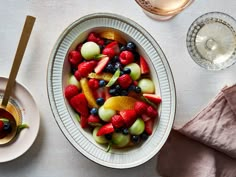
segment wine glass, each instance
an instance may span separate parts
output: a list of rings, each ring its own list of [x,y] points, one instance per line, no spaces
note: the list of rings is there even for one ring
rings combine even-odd
[[[154,19],[159,20],[168,20],[173,17],[179,13],[187,7],[194,1],[192,0],[135,0],[137,4],[141,7],[146,15]]]
[[[186,42],[189,53],[195,62],[204,68],[210,70],[221,70],[230,66],[236,62],[236,20],[232,17],[224,13],[220,12],[210,12],[201,16],[194,21],[190,27],[187,34],[187,38]]]

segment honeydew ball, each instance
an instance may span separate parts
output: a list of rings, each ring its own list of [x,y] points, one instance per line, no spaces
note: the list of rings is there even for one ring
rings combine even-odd
[[[84,43],[81,48],[81,55],[82,55],[84,59],[89,60],[94,59],[95,56],[99,54],[100,54],[100,49],[99,45],[94,42],[90,41],[85,43]]]
[[[99,131],[100,127],[95,127],[93,130],[93,137],[96,142],[100,144],[104,144],[108,143],[108,141],[103,134],[102,136],[97,136],[97,132]]]
[[[76,79],[74,75],[71,75],[69,78],[68,82],[69,86],[71,83],[71,85],[75,85],[79,90],[81,89],[80,82]]]
[[[130,134],[135,135],[139,135],[143,133],[145,128],[145,124],[143,120],[140,118],[136,119],[136,120],[129,129]]]
[[[130,75],[133,80],[138,80],[139,79],[141,75],[141,71],[140,66],[136,63],[131,63],[127,65],[123,68],[129,68],[131,70]]]
[[[141,79],[138,83],[139,88],[140,87],[143,93],[154,93],[155,91],[155,87],[153,81],[149,79],[145,78]]]
[[[118,147],[124,147],[128,145],[130,141],[130,134],[126,135],[125,135],[122,133],[121,133],[116,132],[112,134],[112,142]]]
[[[110,122],[112,116],[116,114],[116,111],[112,109],[105,109],[104,106],[101,106],[98,111],[98,114],[101,119],[106,122]]]

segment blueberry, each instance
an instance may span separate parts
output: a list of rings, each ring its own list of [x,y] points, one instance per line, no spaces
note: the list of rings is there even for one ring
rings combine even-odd
[[[131,136],[131,141],[136,144],[140,141],[140,137],[136,135],[132,135],[134,136]]]
[[[107,140],[111,140],[112,138],[112,134],[106,134],[104,135]]]
[[[130,74],[131,73],[131,69],[129,68],[124,68],[123,70],[124,74]]]
[[[101,52],[104,48],[104,46],[103,45],[99,45],[100,50]]]
[[[142,91],[140,87],[138,86],[135,87],[135,92],[137,93],[141,93]]]
[[[120,52],[127,50],[127,47],[123,45],[123,46],[120,47]]]
[[[116,93],[116,89],[115,88],[111,88],[109,91],[109,94],[113,96],[114,96],[118,93]]]
[[[126,46],[127,49],[131,51],[134,51],[136,49],[136,45],[132,42],[128,42]]]
[[[99,83],[99,87],[104,87],[106,85],[106,81],[104,80],[100,80]]]
[[[117,63],[115,62],[119,62],[119,55],[118,57],[117,55],[113,57],[112,62]]]
[[[128,92],[135,91],[136,86],[134,85],[130,85],[128,88]]]
[[[124,128],[122,131],[122,132],[124,135],[128,135],[129,133],[129,132],[128,128]]]
[[[105,70],[108,72],[113,73],[114,69],[113,65],[110,63],[106,66]]]
[[[138,52],[133,52],[134,58],[134,60],[135,62],[139,60],[140,58],[140,56]]]
[[[6,131],[10,132],[12,127],[11,126],[10,122],[4,122],[4,125],[3,130]]]
[[[149,136],[146,132],[143,132],[140,136],[141,139],[143,140],[147,140]]]
[[[103,99],[105,98],[100,97],[102,98],[97,98],[96,102],[99,106],[103,105],[105,100]]]
[[[121,91],[121,86],[117,84],[118,85],[115,85],[116,92],[120,93]]]
[[[122,90],[120,94],[122,96],[127,96],[128,95],[128,91],[126,90]]]
[[[122,69],[121,64],[120,62],[116,62],[114,65],[115,70],[120,69]]]
[[[92,108],[90,111],[91,114],[93,115],[97,115],[98,113],[98,109],[96,108]]]

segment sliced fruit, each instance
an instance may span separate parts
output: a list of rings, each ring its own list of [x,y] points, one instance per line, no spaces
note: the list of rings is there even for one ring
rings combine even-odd
[[[81,116],[87,117],[89,114],[88,107],[88,103],[84,93],[79,93],[81,94],[78,94],[70,99],[70,104],[72,107],[73,108],[79,113],[80,113]]]
[[[71,85],[67,85],[65,89],[65,92],[64,93],[67,100],[69,100],[73,97],[79,93],[79,91],[77,87],[78,86],[73,85],[69,84]]]
[[[71,75],[69,78],[68,82],[69,86],[71,84],[77,86],[78,90],[82,89],[81,88],[80,83],[76,78],[74,75]]]
[[[120,53],[120,49],[119,44],[117,41],[113,41],[111,42],[107,45],[106,45],[105,49],[107,49],[108,48],[113,50],[115,55],[118,55]]]
[[[147,113],[146,113],[149,117],[154,118],[156,118],[158,114],[157,110],[151,106],[148,106],[147,111]]]
[[[108,56],[104,56],[106,57],[102,57],[97,64],[97,65],[94,69],[95,73],[99,74],[100,73],[101,73],[108,63],[110,59]]]
[[[80,124],[82,128],[87,128],[88,126],[88,121],[87,116],[83,116],[83,114],[80,118]]]
[[[113,75],[110,73],[103,72],[99,74],[95,73],[91,73],[87,76],[90,78],[92,78],[100,80],[104,80],[109,82],[111,79]]]
[[[108,30],[110,31],[105,31],[98,33],[101,38],[109,39],[111,40],[118,41],[120,43],[125,44],[126,42],[126,40],[118,33],[114,31]]]
[[[124,126],[125,123],[124,120],[121,115],[114,115],[113,117],[112,115],[111,121],[112,125],[116,128],[122,128],[120,127]]]
[[[104,108],[108,109],[112,109],[118,111],[120,111],[130,109],[134,109],[134,105],[137,100],[135,98],[127,96],[113,96],[115,97],[111,97],[106,100],[103,106],[104,106]]]
[[[130,136],[129,134],[125,135],[122,133],[118,133],[116,132],[112,134],[112,141],[114,145],[117,145],[115,146],[122,148],[120,147],[124,147],[128,145],[130,141]]]
[[[93,60],[92,61],[88,61],[80,63],[78,66],[78,72],[79,72],[81,77],[87,77],[89,73],[91,73],[94,69],[96,65],[97,67],[97,61]]]
[[[139,79],[141,75],[141,71],[140,66],[136,63],[131,63],[127,65],[123,68],[129,68],[131,71],[130,75],[133,80],[138,80]]]
[[[91,108],[96,107],[94,108],[98,108],[98,106],[95,99],[93,95],[93,93],[88,84],[88,82],[87,78],[82,78],[80,81],[81,87],[84,94],[88,102],[88,106]]]
[[[101,120],[97,115],[92,115],[92,114],[88,117],[88,121],[87,119],[89,125],[92,126],[101,126],[102,125]]]
[[[106,136],[97,136],[98,130],[102,127],[95,127],[93,130],[93,137],[96,142],[100,144],[104,144],[108,143],[108,140],[104,137]]]
[[[149,94],[145,93],[142,95],[150,101],[157,105],[159,105],[160,104],[162,100],[160,96],[153,94]]]
[[[154,125],[154,119],[149,119],[149,120],[145,122],[145,132],[149,135],[151,135],[153,131]]]
[[[136,120],[129,129],[130,134],[135,135],[139,135],[143,133],[145,128],[145,124],[143,120],[140,118],[136,119]]]
[[[103,107],[105,106],[101,106],[98,111],[98,114],[101,120],[103,120],[105,122],[110,122],[110,121],[112,117],[112,116],[116,114],[116,111],[112,109],[106,108]]]
[[[82,46],[81,49],[81,53],[84,59],[88,60],[93,59],[94,59],[95,56],[99,54],[100,54],[100,49],[99,45],[94,42],[90,41],[89,42],[85,42]]]
[[[155,91],[155,87],[153,81],[147,78],[145,78],[141,79],[138,83],[138,85],[141,89],[143,94],[144,93],[154,93]]]
[[[142,115],[143,114],[147,111],[148,105],[145,103],[141,101],[137,101],[134,106],[134,110],[136,111],[138,115]]]
[[[149,67],[145,59],[141,56],[140,57],[140,64],[141,74],[148,74],[150,71]]]
[[[116,82],[120,75],[120,69],[117,69],[115,73],[113,75],[109,82],[107,83],[106,87],[110,87],[111,86]]]
[[[98,136],[100,136],[112,133],[112,131],[113,133],[115,129],[114,128],[112,124],[113,123],[108,123],[104,125],[98,130],[97,135]]]
[[[129,127],[135,122],[137,118],[137,114],[136,114],[135,110],[131,109],[133,110],[124,110],[119,112],[119,113],[122,117],[124,120],[126,126]]]

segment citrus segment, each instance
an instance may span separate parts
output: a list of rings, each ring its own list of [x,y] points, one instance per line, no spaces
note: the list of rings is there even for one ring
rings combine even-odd
[[[134,105],[136,101],[137,103],[137,99],[127,96],[114,96],[116,97],[112,97],[108,98],[104,104],[104,108],[108,109],[112,109],[118,111],[133,109],[134,109]]]
[[[98,108],[98,106],[94,97],[92,91],[88,85],[88,81],[87,78],[83,78],[80,80],[80,84],[83,92],[88,102],[88,106],[91,108],[96,107],[94,108]]]
[[[104,73],[106,72],[99,74],[95,73],[91,73],[87,76],[90,78],[92,78],[100,80],[104,80],[109,82],[111,79],[113,75],[110,73]]]

